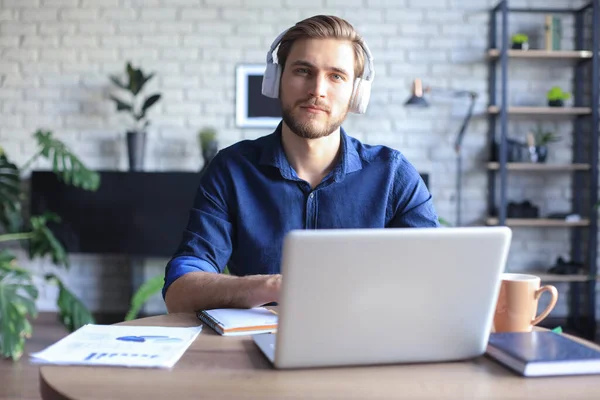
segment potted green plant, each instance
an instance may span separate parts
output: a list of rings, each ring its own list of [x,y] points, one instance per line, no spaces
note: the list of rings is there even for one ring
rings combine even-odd
[[[34,135],[38,145],[38,151],[21,168],[14,164],[0,145],[0,358],[11,358],[16,361],[22,356],[26,339],[33,333],[30,319],[37,316],[36,300],[39,294],[34,281],[35,275],[26,267],[18,264],[14,251],[21,244],[30,259],[48,257],[55,266],[70,267],[67,253],[48,227],[52,223],[60,223],[60,216],[52,213],[41,215],[29,215],[24,206],[27,204],[27,190],[23,182],[23,173],[39,156],[51,161],[53,172],[66,184],[85,190],[95,191],[100,186],[100,177],[97,172],[91,171],[76,157],[66,145],[53,137],[50,131],[38,130]],[[87,323],[93,323],[94,319],[83,303],[79,300],[55,274],[43,274],[40,278],[48,283],[56,284],[59,289],[57,303],[60,321],[72,332]]]
[[[132,124],[127,131],[127,145],[130,170],[142,170],[146,143],[146,129],[150,123],[146,115],[147,111],[161,98],[161,94],[154,94],[149,96],[142,100],[138,98],[147,82],[155,75],[152,73],[146,75],[141,69],[132,67],[131,63],[127,61],[126,68],[127,79],[125,83],[117,76],[111,74],[110,79],[118,88],[128,92],[130,98],[127,102],[110,94],[110,98],[115,102],[117,111],[124,111],[130,114],[132,118]]]
[[[569,99],[571,95],[567,92],[563,91],[560,87],[554,85],[547,93],[548,106],[553,107],[564,107],[564,101]]]
[[[212,159],[218,153],[218,148],[217,133],[215,129],[211,127],[207,127],[199,131],[198,138],[201,149],[202,156],[204,161],[203,166],[201,172],[204,171]]]
[[[533,131],[535,142],[535,148],[537,156],[537,162],[542,163],[546,162],[547,157],[548,153],[548,145],[552,143],[559,142],[562,138],[558,136],[553,132],[544,130],[539,123]]]
[[[526,34],[520,33],[516,33],[511,37],[512,45],[512,49],[528,50],[529,48],[528,37]]]

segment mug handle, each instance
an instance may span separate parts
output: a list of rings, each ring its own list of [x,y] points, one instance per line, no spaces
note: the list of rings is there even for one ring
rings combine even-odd
[[[531,322],[531,325],[536,325],[544,319],[553,309],[556,304],[558,297],[558,291],[554,286],[550,285],[545,285],[535,291],[534,297],[537,301],[539,299],[542,293],[546,291],[550,293],[552,297],[551,301],[543,312]]]

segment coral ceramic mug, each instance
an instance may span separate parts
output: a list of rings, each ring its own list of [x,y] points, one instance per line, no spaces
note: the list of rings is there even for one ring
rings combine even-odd
[[[503,274],[498,298],[494,316],[494,327],[496,332],[531,332],[533,327],[545,319],[555,306],[558,298],[558,294],[557,290],[554,286],[550,285],[541,286],[541,279],[537,276],[524,274],[507,273]],[[551,299],[545,310],[536,317],[539,299],[543,292],[547,292],[551,295]]]

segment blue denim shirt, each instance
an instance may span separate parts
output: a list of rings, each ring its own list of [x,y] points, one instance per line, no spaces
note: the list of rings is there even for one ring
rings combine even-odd
[[[166,266],[163,296],[171,283],[188,272],[201,271],[221,273],[227,265],[232,275],[279,274],[283,239],[286,233],[293,229],[367,228],[398,227],[435,227],[439,225],[430,194],[419,173],[399,151],[383,146],[369,146],[349,136],[341,129],[341,160],[314,190],[306,181],[300,179],[288,161],[281,145],[281,123],[272,134],[253,140],[242,141],[220,151],[209,164],[202,177],[179,248]]]

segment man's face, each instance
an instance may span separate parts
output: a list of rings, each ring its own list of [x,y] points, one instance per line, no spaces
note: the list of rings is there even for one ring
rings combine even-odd
[[[301,39],[294,42],[289,53],[280,83],[280,96],[284,121],[295,134],[303,138],[314,139],[327,136],[339,127],[347,115],[354,82],[354,51],[351,42],[334,39]]]

